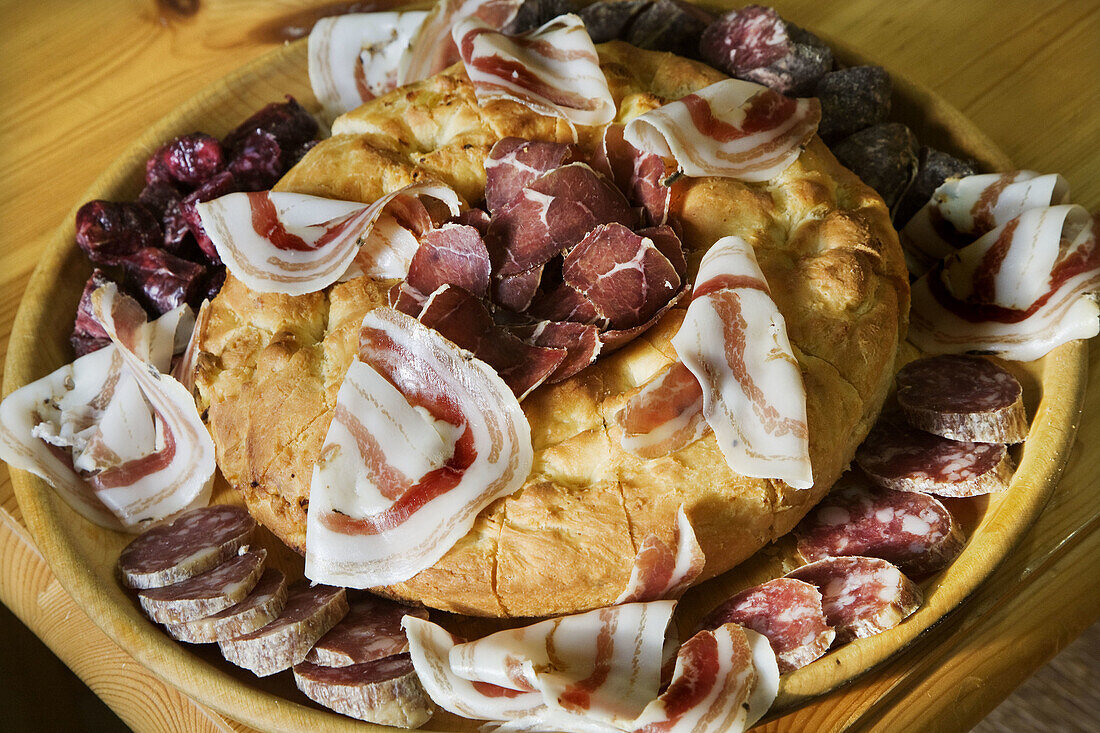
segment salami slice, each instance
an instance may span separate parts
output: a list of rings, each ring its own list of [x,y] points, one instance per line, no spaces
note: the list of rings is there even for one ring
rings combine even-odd
[[[420,682],[408,654],[402,654],[369,662],[342,667],[329,667],[303,662],[293,667],[296,685],[309,698],[337,712],[360,720],[405,728],[416,728],[428,721],[434,710],[434,706]]]
[[[407,637],[400,624],[404,616],[409,615],[425,619],[429,618],[426,609],[407,606],[376,597],[369,597],[352,603],[348,615],[315,644],[306,657],[306,662],[329,667],[339,667],[363,664],[406,652],[408,648]]]
[[[879,421],[856,453],[856,462],[873,482],[885,488],[904,491],[916,491],[948,497],[970,497],[1005,490],[1011,479],[1013,467],[1004,445],[951,440],[905,426],[891,418]]]
[[[799,568],[785,576],[815,585],[822,594],[822,605],[828,622],[836,631],[835,644],[844,644],[854,639],[870,636],[895,627],[918,608],[924,600],[921,590],[895,566],[881,559],[864,557],[841,557],[824,559]]]
[[[260,549],[254,551],[244,552],[210,571],[169,586],[141,591],[138,595],[139,603],[150,618],[161,623],[181,623],[200,619],[223,610],[242,601],[257,584],[262,573],[267,551]]]
[[[837,634],[827,623],[821,594],[812,584],[788,578],[778,578],[735,594],[708,615],[700,625],[700,630],[712,630],[731,622],[755,631],[766,637],[775,653],[780,673],[786,673],[802,667],[825,654]]]
[[[252,591],[239,603],[211,616],[180,624],[167,624],[166,629],[173,638],[189,643],[210,643],[238,637],[260,628],[274,620],[282,611],[287,602],[287,585],[285,576],[279,569],[270,568],[265,571]]]
[[[291,591],[284,610],[274,621],[255,631],[235,639],[219,641],[219,646],[225,659],[262,677],[287,669],[304,660],[311,647],[346,615],[349,609],[345,589],[322,585],[311,586],[302,585]]]
[[[867,556],[880,558],[895,564],[908,574],[923,575],[934,572],[946,566],[956,557],[963,547],[963,536],[951,513],[935,497],[925,494],[870,487],[861,482],[852,481],[833,491],[807,515],[795,529],[798,553],[808,562],[830,557],[849,556]]]
[[[1027,438],[1028,424],[1023,402],[1021,385],[1009,371],[991,361],[980,357],[963,355],[942,355],[913,361],[900,370],[897,376],[897,399],[907,422],[914,427],[952,440],[1012,444],[1021,442]]]
[[[157,526],[140,535],[123,550],[118,561],[119,574],[125,585],[132,588],[145,589],[165,586],[187,579],[211,569],[231,558],[240,548],[251,541],[256,523],[241,506],[217,505],[200,508],[187,513],[170,523]]]

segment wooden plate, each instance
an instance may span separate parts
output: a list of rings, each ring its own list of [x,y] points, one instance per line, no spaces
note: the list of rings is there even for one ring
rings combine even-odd
[[[295,689],[289,673],[261,679],[222,660],[215,647],[178,644],[148,620],[114,578],[114,563],[130,537],[96,527],[68,508],[43,481],[25,471],[11,470],[13,486],[25,519],[58,579],[81,607],[120,646],[159,677],[204,704],[253,727],[274,731],[350,731],[383,730],[316,707]],[[1070,343],[1034,363],[1012,365],[1024,384],[1028,412],[1033,418],[1029,440],[1014,456],[1020,465],[1009,492],[995,498],[954,502],[970,537],[965,550],[949,569],[923,583],[927,599],[921,609],[895,630],[842,647],[812,665],[784,677],[773,716],[846,683],[890,657],[957,606],[993,571],[1042,510],[1065,462],[1083,400],[1087,352],[1082,343]],[[261,106],[291,93],[308,106],[314,104],[306,73],[306,47],[303,40],[272,52],[216,83],[149,129],[75,204],[94,199],[134,200],[140,190],[145,159],[165,140],[197,129],[221,136]],[[70,361],[69,335],[75,306],[91,268],[74,243],[71,214],[45,247],[14,322],[3,385],[5,395]],[[909,124],[924,143],[974,157],[990,169],[1009,169],[1012,163],[964,117],[931,92],[895,75],[895,117]],[[789,547],[783,541],[763,550],[741,568],[692,590],[681,605],[678,621],[683,632],[689,632],[699,617],[732,591],[774,576],[789,563]],[[276,564],[300,576],[301,559],[273,540],[267,544]],[[426,728],[432,730],[474,730],[478,725],[439,711]],[[215,498],[221,502],[236,501],[231,491],[220,481]],[[858,56],[831,41],[842,60],[859,62]]]

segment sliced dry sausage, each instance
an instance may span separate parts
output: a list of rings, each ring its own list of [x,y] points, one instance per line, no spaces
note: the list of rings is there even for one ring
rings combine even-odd
[[[294,666],[295,681],[299,689],[311,699],[326,707],[348,716],[370,722],[407,728],[419,727],[430,718],[434,708],[413,667],[409,654],[405,653],[359,664],[340,667],[331,667],[304,662]]]
[[[307,662],[323,666],[338,667],[365,663],[405,652],[408,648],[408,640],[401,626],[402,618],[406,615],[411,615],[424,619],[428,618],[427,610],[404,605],[377,597],[369,597],[358,600],[351,604],[347,615],[313,646],[306,658]]]
[[[211,616],[184,623],[165,625],[169,633],[175,639],[190,643],[211,643],[244,635],[269,623],[281,613],[287,601],[287,583],[284,575],[279,569],[269,568],[264,572],[256,586],[241,602]]]
[[[266,551],[259,549],[242,553],[210,571],[169,586],[144,590],[138,593],[139,603],[150,618],[157,622],[177,624],[197,620],[221,611],[242,601],[254,588],[262,575]]]

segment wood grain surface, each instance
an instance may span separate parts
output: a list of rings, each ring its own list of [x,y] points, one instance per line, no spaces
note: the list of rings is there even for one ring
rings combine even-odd
[[[36,248],[76,203],[82,191],[145,128],[213,80],[271,48],[286,19],[299,26],[305,2],[178,2],[194,14],[173,12],[169,3],[111,1],[83,4],[46,0],[33,4],[5,2],[0,9],[5,64],[0,69],[0,231],[3,237],[0,300],[0,342],[4,343],[25,284],[40,254]],[[1094,2],[911,2],[895,8],[864,0],[842,3],[776,2],[785,17],[820,31],[933,87],[979,125],[1019,166],[1064,173],[1074,188],[1074,200],[1095,211],[1100,205],[1100,128],[1095,121],[1095,100],[1100,94],[1100,5]],[[888,730],[966,730],[1036,668],[1100,615],[1100,576],[1092,565],[1100,556],[1099,510],[1092,496],[1100,460],[1088,447],[1100,445],[1100,393],[1090,393],[1067,475],[1043,515],[1006,563],[965,606],[887,666],[847,687],[767,726],[769,730],[883,729]],[[136,730],[229,730],[241,728],[160,683],[118,649],[67,598],[27,536],[4,473],[0,485],[0,598]],[[1090,363],[1100,370],[1100,347],[1091,346]]]

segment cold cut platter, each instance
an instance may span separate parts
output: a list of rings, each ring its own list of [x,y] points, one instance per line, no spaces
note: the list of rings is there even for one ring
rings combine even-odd
[[[972,463],[961,479],[944,467],[929,480],[927,465],[915,473],[899,463],[888,443],[894,434],[884,427],[856,453],[856,461],[867,476],[893,472],[878,483],[898,490],[889,511],[921,518],[917,524],[889,525],[895,538],[908,531],[926,545],[919,556],[894,560],[918,581],[916,587],[901,575],[894,603],[902,617],[870,636],[833,616],[820,574],[843,564],[845,577],[865,577],[864,589],[881,582],[883,561],[837,560],[828,512],[842,511],[853,528],[875,523],[874,503],[885,494],[865,495],[866,488],[842,484],[791,534],[784,532],[735,567],[689,589],[679,602],[673,623],[683,641],[701,627],[714,629],[734,620],[754,629],[747,606],[810,598],[811,605],[824,599],[829,623],[810,641],[787,650],[770,638],[782,675],[770,714],[779,714],[838,687],[890,658],[963,602],[997,566],[1042,510],[1062,470],[1083,396],[1086,352],[1082,342],[1072,341],[1033,361],[995,362],[1004,368],[976,379],[1019,382],[1021,391],[992,392],[992,406],[975,409],[979,425],[994,424],[995,437],[977,437],[952,423],[947,443],[970,439],[1015,445],[966,456]],[[145,616],[164,622],[173,636],[208,641],[209,627],[182,618],[177,612],[198,603],[215,623],[245,624],[252,606],[233,612],[247,591],[235,591],[232,600],[213,607],[206,596],[197,599],[155,589],[130,592],[119,579],[120,555],[133,536],[96,526],[71,508],[42,480],[26,471],[11,470],[23,514],[56,574],[80,605],[122,647],[164,680],[237,720],[265,730],[363,730],[364,724],[332,713],[308,701],[287,673],[259,677],[239,667],[266,669],[271,654],[253,651],[256,634],[248,633],[220,646],[183,646]],[[147,158],[166,141],[200,129],[220,137],[263,104],[291,94],[311,110],[319,109],[307,76],[307,50],[304,40],[278,50],[219,82],[148,131],[90,190],[85,199],[136,200]],[[69,320],[56,318],[56,303],[75,304],[88,278],[89,267],[74,243],[73,225],[60,228],[32,280],[15,324],[5,382],[5,395],[71,360]],[[931,93],[894,74],[892,119],[905,123],[924,144],[976,161],[986,171],[1010,171],[1011,163],[968,122]],[[279,572],[293,583],[303,578],[303,559],[286,545],[294,542],[273,525],[274,534],[259,529],[245,551],[217,572],[235,571],[282,604],[287,603]],[[454,633],[470,639],[530,622],[492,618],[472,607],[471,616],[432,610],[430,619]],[[294,667],[299,688],[331,688],[338,667],[309,658]],[[896,407],[906,408],[905,390],[930,388],[938,369],[909,368]],[[424,727],[430,730],[475,730],[478,724],[439,709]],[[240,494],[218,474],[212,495],[215,504],[241,504]],[[348,608],[321,592],[319,615],[344,616]],[[906,488],[923,481],[951,486],[936,499]],[[898,351],[897,368],[920,357],[917,347],[904,343]],[[935,409],[922,418],[921,435],[943,429]],[[857,56],[830,42],[838,58],[849,66],[861,63]],[[911,413],[927,412],[927,399],[910,399]],[[427,605],[460,610],[463,604],[434,599]],[[1022,403],[1027,441],[1019,441],[1020,420],[1017,403]],[[994,493],[972,487],[984,481],[1002,482]],[[575,602],[577,608],[604,605],[609,599]],[[579,244],[566,258],[566,264],[581,259]],[[311,603],[299,586],[298,607]],[[695,526],[702,545],[708,542],[701,525]],[[958,470],[950,452],[942,464]],[[689,525],[673,536],[681,539],[692,530]],[[624,228],[619,241],[642,234],[632,234]],[[696,299],[708,296],[696,282]],[[639,592],[633,573],[627,588]],[[546,615],[568,611],[547,606]],[[393,593],[408,600],[412,590]]]

